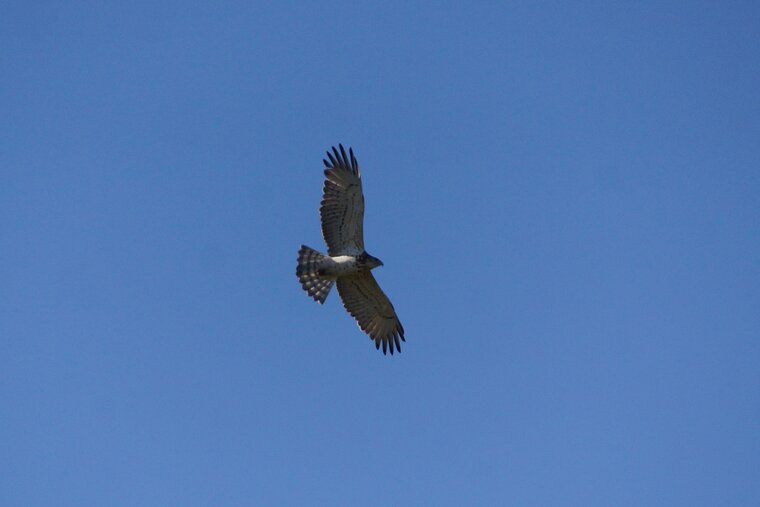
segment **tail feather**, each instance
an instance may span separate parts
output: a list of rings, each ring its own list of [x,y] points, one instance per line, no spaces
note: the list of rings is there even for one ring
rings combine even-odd
[[[298,254],[297,268],[296,274],[304,290],[316,301],[323,305],[334,283],[334,280],[322,278],[318,273],[320,262],[325,256],[319,252],[302,244]]]

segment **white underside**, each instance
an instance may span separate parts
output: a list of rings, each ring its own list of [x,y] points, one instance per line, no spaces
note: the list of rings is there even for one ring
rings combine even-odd
[[[320,268],[325,270],[325,276],[330,277],[337,277],[343,274],[356,273],[358,270],[355,257],[346,255],[343,256],[325,257],[321,263]]]

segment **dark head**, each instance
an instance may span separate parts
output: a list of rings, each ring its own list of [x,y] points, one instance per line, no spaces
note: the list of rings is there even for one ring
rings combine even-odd
[[[383,266],[382,261],[370,255],[366,251],[356,257],[359,267],[369,270],[373,269],[379,266]]]

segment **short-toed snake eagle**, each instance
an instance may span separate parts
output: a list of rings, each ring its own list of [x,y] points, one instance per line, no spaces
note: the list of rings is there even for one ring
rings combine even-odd
[[[388,297],[384,294],[371,273],[372,268],[384,265],[380,260],[368,254],[364,248],[363,229],[364,201],[359,167],[352,150],[347,154],[341,144],[339,150],[333,147],[333,153],[327,152],[329,160],[325,159],[325,179],[320,210],[322,231],[328,250],[327,256],[302,244],[299,251],[296,274],[304,290],[316,301],[322,305],[335,282],[345,308],[356,320],[360,328],[375,341],[376,348],[382,347],[384,353],[400,351],[400,340],[405,341],[403,328]]]

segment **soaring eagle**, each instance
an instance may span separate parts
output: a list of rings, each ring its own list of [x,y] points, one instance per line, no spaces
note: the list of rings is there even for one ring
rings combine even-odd
[[[341,144],[339,150],[333,147],[333,153],[327,152],[329,160],[325,159],[325,179],[320,210],[322,233],[328,248],[327,256],[302,244],[298,253],[296,274],[304,290],[316,301],[323,304],[335,282],[345,308],[356,320],[360,328],[370,336],[378,349],[382,343],[383,353],[400,351],[400,340],[405,341],[403,328],[388,297],[384,294],[370,271],[383,264],[380,260],[368,254],[364,248],[363,229],[364,203],[359,166],[352,150],[347,154]]]

